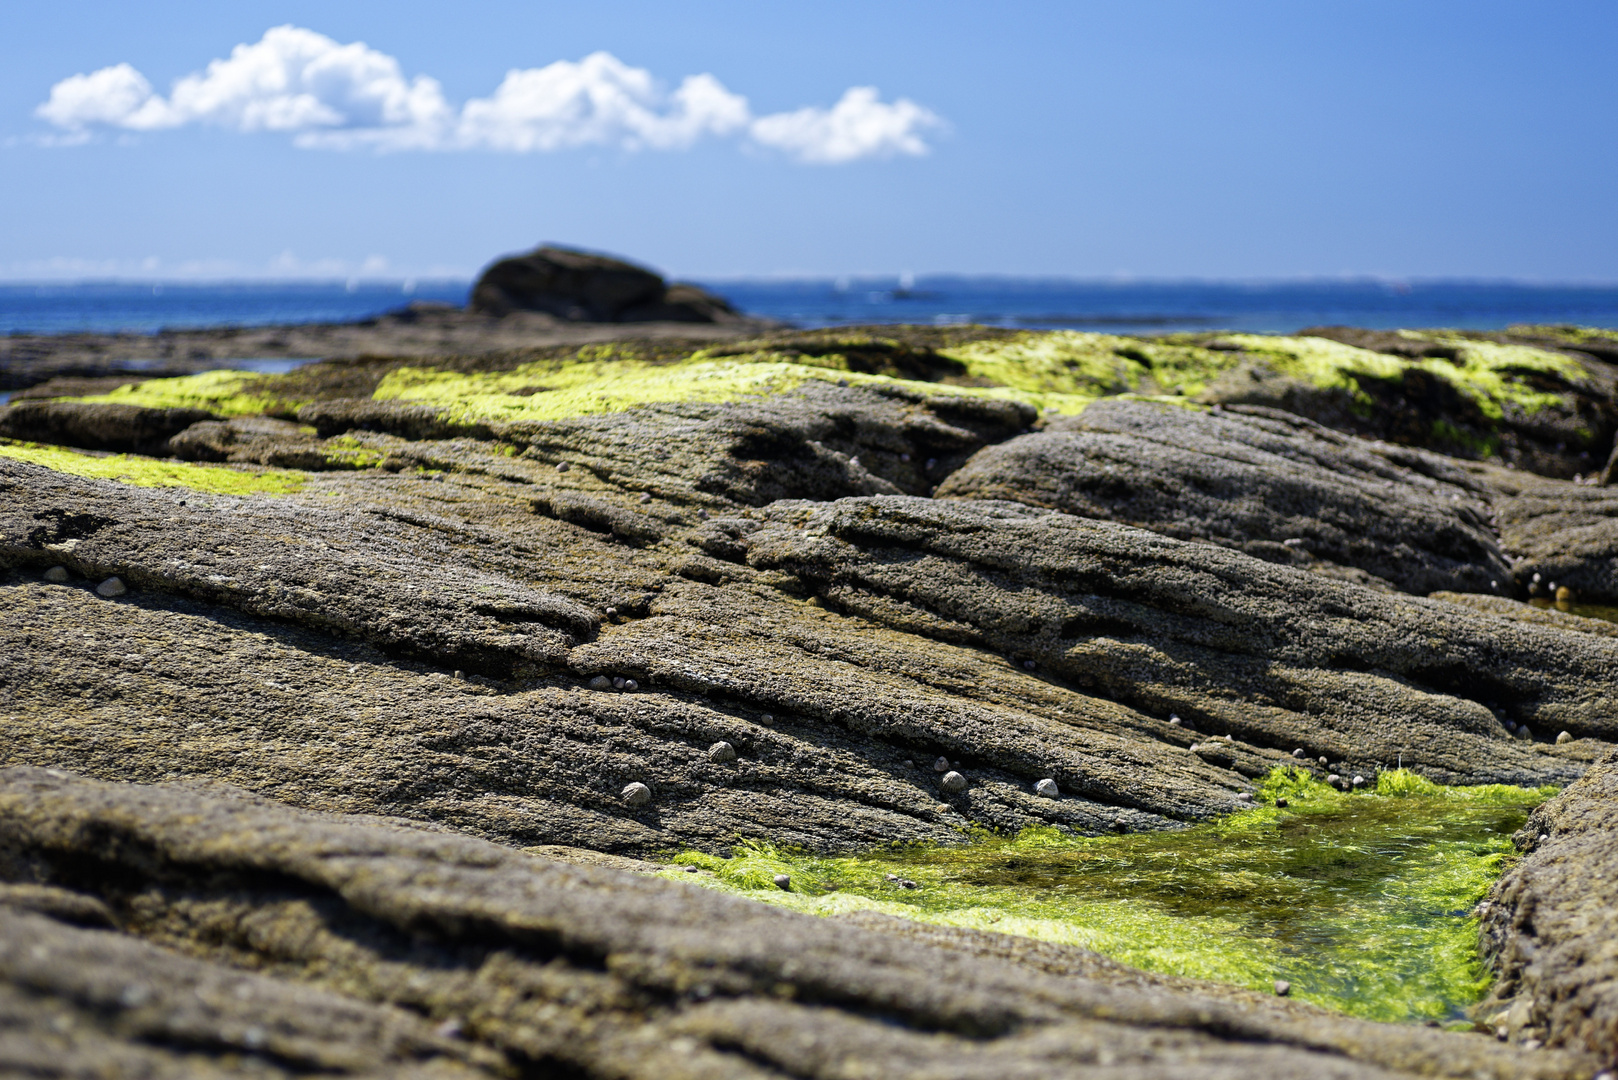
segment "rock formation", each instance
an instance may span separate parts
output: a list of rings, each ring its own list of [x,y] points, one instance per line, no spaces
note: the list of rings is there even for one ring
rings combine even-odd
[[[1618,845],[1602,787],[1618,732],[1614,625],[1522,602],[1572,588],[1580,600],[1618,600],[1612,488],[1562,478],[1577,453],[1513,435],[1551,475],[1365,438],[1269,405],[1196,404],[1255,355],[1326,355],[1370,369],[1354,345],[1262,339],[1233,352],[1186,342],[923,329],[772,334],[727,342],[656,337],[466,357],[368,357],[314,364],[285,376],[215,374],[0,409],[0,907],[0,1069],[41,1075],[537,1075],[848,1076],[855,1067],[903,1075],[1591,1076],[1616,1056],[1606,867]],[[1274,766],[1372,774],[1398,761],[1439,782],[1572,785],[1524,833],[1529,856],[1496,887],[1484,926],[1502,977],[1484,1013],[1506,1038],[1357,1022],[1293,1000],[1137,971],[1080,950],[873,917],[817,921],[644,874],[679,846],[722,853],[743,837],[846,853],[894,841],[957,842],[968,827],[1053,826],[1079,835],[1166,829],[1234,812]],[[1514,344],[1511,363],[1594,371],[1567,409],[1603,394],[1599,357]]]
[[[472,289],[469,306],[473,312],[502,315],[518,311],[538,311],[572,322],[656,322],[720,323],[738,321],[738,313],[723,299],[692,284],[667,284],[660,275],[634,264],[607,256],[546,245],[527,254],[500,259],[483,271]]]

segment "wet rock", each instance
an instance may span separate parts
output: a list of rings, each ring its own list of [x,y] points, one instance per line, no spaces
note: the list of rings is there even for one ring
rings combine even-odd
[[[1182,539],[1211,541],[1272,561],[1315,568],[1359,580],[1381,580],[1418,595],[1442,589],[1490,591],[1489,580],[1508,580],[1511,570],[1488,526],[1483,487],[1452,461],[1411,449],[1369,443],[1281,411],[1246,407],[1210,414],[1169,405],[1104,399],[1089,406],[1080,416],[984,449],[941,485],[937,494],[945,498],[1003,499],[1131,524]]]

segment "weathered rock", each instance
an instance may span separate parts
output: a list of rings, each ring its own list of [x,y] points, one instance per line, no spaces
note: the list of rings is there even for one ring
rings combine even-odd
[[[469,308],[475,312],[500,315],[515,311],[540,311],[568,321],[609,322],[665,321],[707,323],[735,321],[738,313],[722,299],[691,284],[668,286],[662,277],[645,268],[615,258],[552,246],[542,246],[527,254],[501,259],[484,270],[472,290]]]
[[[1151,714],[1180,713],[1205,732],[1232,733],[1280,759],[1298,745],[1362,768],[1396,759],[1447,778],[1569,779],[1581,770],[1542,745],[1517,749],[1490,710],[1500,708],[1509,718],[1607,739],[1618,735],[1618,715],[1605,688],[1618,656],[1618,642],[1480,616],[1443,602],[1379,593],[1207,545],[1182,542],[1135,529],[1011,504],[881,497],[771,507],[772,525],[748,537],[750,564],[792,573],[840,610],[913,633],[979,644],[1007,657],[1035,659],[1041,672]],[[1247,770],[1242,749],[1203,745],[1200,754]],[[1094,779],[1055,775],[1065,790],[1084,790]]]
[[[1360,1021],[1252,991],[1144,974],[1073,948],[938,927],[892,927],[880,919],[820,920],[670,881],[592,866],[560,864],[457,835],[300,812],[220,789],[97,784],[40,769],[0,772],[0,879],[67,892],[109,913],[118,931],[84,929],[0,906],[0,1067],[69,1076],[95,1061],[104,1070],[164,1075],[367,1073],[447,1078],[474,1075],[841,1077],[850,1058],[886,1074],[971,1078],[1032,1075],[1178,1076],[1570,1078],[1590,1075],[1592,1058],[1563,1050],[1521,1051],[1482,1037]]]
[[[177,408],[155,409],[123,404],[62,401],[26,401],[0,407],[0,437],[110,451],[132,452],[161,456],[167,456],[169,439],[199,421],[213,419],[212,414],[200,409]]]
[[[1456,464],[1431,453],[1360,440],[1279,410],[1245,407],[1213,414],[1148,402],[1101,400],[1076,417],[1051,424],[1045,430],[986,447],[939,487],[938,497],[1010,500],[1130,524],[1182,539],[1208,540],[1272,561],[1385,580],[1418,595],[1442,589],[1500,593],[1510,586],[1511,571],[1489,527],[1484,488]]]
[[[1483,903],[1481,931],[1485,951],[1499,974],[1490,996],[1475,1012],[1491,1027],[1504,1026],[1513,1041],[1537,1039],[1550,1046],[1587,1050],[1609,1064],[1618,1061],[1618,945],[1612,930],[1618,909],[1618,760],[1610,753],[1578,782],[1534,812],[1515,840],[1527,853],[1506,871]]]
[[[1473,467],[1480,480],[1491,489],[1499,521],[1502,548],[1514,556],[1513,575],[1515,595],[1550,598],[1552,582],[1571,589],[1580,602],[1618,605],[1618,488],[1577,484],[1499,468]]]

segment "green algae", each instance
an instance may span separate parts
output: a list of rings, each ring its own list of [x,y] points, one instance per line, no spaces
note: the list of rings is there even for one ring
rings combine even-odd
[[[112,480],[136,486],[153,487],[181,487],[208,493],[239,496],[254,495],[283,495],[298,489],[308,480],[308,475],[298,471],[194,464],[122,454],[112,455],[87,454],[52,446],[0,439],[0,456],[87,478]]]
[[[1211,380],[1236,363],[1229,354],[1197,346],[1075,331],[1028,332],[1009,339],[975,341],[940,350],[941,355],[964,364],[969,377],[1020,392],[1038,405],[1063,413],[1076,413],[1095,398],[1134,393],[1148,395],[1194,395],[1203,391]]]
[[[1086,947],[1147,970],[1232,983],[1267,992],[1275,978],[1289,980],[1296,996],[1352,1014],[1380,1020],[1458,1020],[1487,990],[1488,976],[1477,951],[1477,922],[1470,913],[1513,853],[1510,835],[1554,789],[1440,787],[1402,770],[1381,774],[1374,794],[1342,794],[1299,771],[1278,770],[1266,780],[1254,809],[1183,830],[1091,838],[1077,837],[1054,828],[1031,828],[1011,838],[980,832],[962,846],[898,846],[851,857],[821,857],[762,843],[743,843],[729,860],[687,850],[675,862],[712,871],[703,884],[822,916],[867,908],[932,923],[997,931]],[[791,893],[773,886],[774,875],[791,876]]]
[[[1591,375],[1572,357],[1542,349],[1480,341],[1441,333],[1400,331],[1399,335],[1412,341],[1442,347],[1450,356],[1405,357],[1363,349],[1325,338],[1234,334],[1222,336],[1219,343],[1265,360],[1280,374],[1305,381],[1322,390],[1344,390],[1359,407],[1370,410],[1377,402],[1366,381],[1399,382],[1415,370],[1452,386],[1474,404],[1485,418],[1498,423],[1510,409],[1524,416],[1568,404],[1563,393],[1545,388],[1545,384],[1569,386],[1588,384]]]
[[[222,417],[274,414],[291,414],[308,401],[290,398],[275,392],[276,385],[286,377],[230,370],[213,370],[193,375],[149,380],[138,384],[122,386],[105,394],[66,399],[85,402],[135,405],[150,408],[181,408],[204,409]]]

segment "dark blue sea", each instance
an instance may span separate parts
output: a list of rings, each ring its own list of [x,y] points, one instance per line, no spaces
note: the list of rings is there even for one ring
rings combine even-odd
[[[1498,329],[1514,323],[1570,323],[1618,328],[1618,287],[1469,282],[1318,281],[1275,283],[1108,281],[924,275],[914,279],[735,280],[702,282],[746,313],[807,327],[857,323],[981,324],[1033,328],[1068,328],[1126,333],[1161,333],[1198,330],[1292,332],[1313,325],[1343,324],[1374,328],[1419,327]],[[418,300],[465,303],[469,281],[438,281],[411,284],[277,283],[163,284],[141,283],[0,284],[0,333],[148,332],[165,328],[361,320]]]

